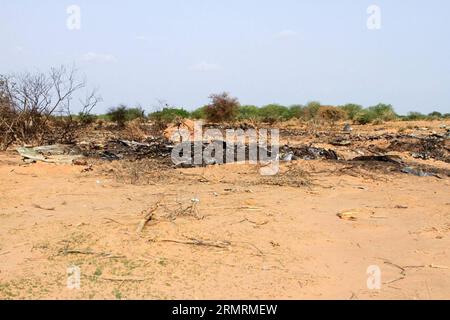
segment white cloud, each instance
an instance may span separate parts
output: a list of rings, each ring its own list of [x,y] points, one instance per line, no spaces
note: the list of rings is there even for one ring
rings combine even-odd
[[[84,54],[82,58],[84,61],[98,63],[112,63],[117,62],[117,58],[110,54],[106,54],[91,52]]]
[[[25,48],[21,46],[16,46],[12,48],[13,52],[18,53],[23,53],[25,52]]]
[[[144,41],[147,40],[146,36],[140,35],[136,35],[135,37],[134,35],[134,40],[140,41]]]
[[[203,72],[207,72],[216,71],[220,69],[220,66],[216,64],[205,62],[200,62],[190,67],[190,70],[194,71]]]
[[[286,38],[295,37],[297,34],[297,32],[293,30],[287,29],[288,30],[284,30],[278,33],[277,36],[279,38]]]

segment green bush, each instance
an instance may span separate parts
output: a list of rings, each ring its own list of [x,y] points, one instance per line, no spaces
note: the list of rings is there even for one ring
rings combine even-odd
[[[384,104],[378,104],[378,105],[370,107],[361,111],[355,115],[355,121],[360,124],[366,124],[375,122],[391,121],[396,119],[399,117],[395,113],[392,105]]]
[[[348,119],[353,120],[355,120],[357,116],[363,109],[364,108],[360,105],[356,104],[350,104],[352,103],[341,106],[339,107],[346,112]]]
[[[115,122],[118,126],[122,127],[124,126],[127,119],[127,107],[123,105],[120,106],[111,108],[110,108],[106,114],[111,121]]]
[[[145,118],[145,110],[144,110],[140,107],[135,107],[133,108],[127,108],[126,117],[126,121],[131,121],[137,119],[141,119]]]
[[[118,107],[114,107],[109,109],[106,115],[110,121],[116,122],[117,126],[123,127],[127,121],[130,121],[135,119],[144,118],[145,116],[145,111],[141,108],[140,107],[134,108],[129,108],[124,105],[119,105]]]
[[[166,129],[169,124],[177,122],[187,118],[190,116],[189,112],[181,108],[170,108],[166,107],[168,108],[164,108],[160,111],[154,112],[150,114],[149,115],[149,119],[153,120],[158,128],[161,130]]]
[[[398,117],[397,116],[391,104],[383,104],[381,103],[377,105],[370,107],[367,110],[372,113],[373,113],[376,120],[386,121],[390,121],[394,120]]]
[[[321,106],[320,102],[314,101],[310,102],[308,102],[304,109],[304,116],[305,120],[311,120],[316,118],[319,110]]]
[[[98,117],[95,115],[89,113],[81,112],[80,111],[77,118],[79,122],[83,125],[86,125],[94,123],[97,119]]]
[[[189,117],[190,116],[189,112],[181,108],[164,108],[160,111],[154,112],[150,114],[149,113],[149,118],[154,121],[163,122],[168,124],[173,122],[178,118],[184,119]]]
[[[240,120],[255,120],[259,118],[259,111],[260,109],[256,106],[250,105],[246,105],[244,106],[240,106],[238,110],[237,119]]]
[[[190,113],[190,118],[195,120],[204,119],[206,118],[205,109],[206,111],[207,106],[203,106],[195,110]]]
[[[427,116],[419,112],[409,112],[407,116],[404,118],[408,121],[412,121],[423,120],[427,119]]]
[[[304,118],[305,112],[305,106],[301,105],[293,105],[289,107],[289,110],[290,118],[295,118],[300,119]]]
[[[435,119],[440,119],[444,117],[444,115],[442,113],[435,111],[430,113],[429,112],[428,117]]]
[[[290,112],[288,108],[287,107],[276,104],[269,104],[259,109],[259,118],[264,122],[270,123],[274,123],[278,121],[288,120],[290,117]]]
[[[354,120],[359,124],[364,125],[373,122],[375,119],[375,114],[371,112],[366,109],[363,109],[363,110],[356,114],[356,115]]]

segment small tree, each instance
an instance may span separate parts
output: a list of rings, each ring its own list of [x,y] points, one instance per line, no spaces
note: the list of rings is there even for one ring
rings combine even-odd
[[[210,96],[211,102],[205,109],[205,115],[207,120],[212,122],[216,122],[231,121],[235,120],[238,110],[240,105],[237,98],[232,97],[227,93],[225,92],[221,94],[214,94]]]

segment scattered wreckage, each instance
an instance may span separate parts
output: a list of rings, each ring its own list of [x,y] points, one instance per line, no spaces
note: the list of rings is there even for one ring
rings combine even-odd
[[[49,146],[43,146],[31,148],[32,147],[21,147],[17,149],[18,153],[23,157],[25,163],[31,163],[39,161],[48,163],[63,164],[75,164],[85,156],[80,154],[69,146],[63,145],[51,145]]]
[[[121,139],[110,139],[105,142],[89,141],[82,141],[74,145],[64,145],[60,144],[34,147],[21,147],[16,149],[26,163],[40,162],[63,164],[87,165],[87,159],[96,159],[105,161],[154,159],[169,168],[188,168],[247,161],[251,160],[259,162],[274,161],[288,162],[298,160],[324,160],[351,163],[353,164],[362,163],[376,167],[375,163],[382,163],[393,166],[393,170],[422,177],[431,176],[440,177],[438,173],[425,165],[418,168],[406,163],[398,156],[394,156],[391,152],[408,152],[412,158],[426,160],[433,159],[450,163],[450,142],[449,133],[440,134],[434,133],[428,135],[398,134],[385,133],[377,135],[367,135],[355,134],[352,128],[348,124],[340,135],[329,134],[326,140],[321,139],[322,143],[337,147],[335,149],[320,147],[312,143],[299,145],[288,144],[279,146],[269,146],[265,147],[246,144],[235,144],[220,140],[186,142],[178,144],[164,136],[160,137],[150,137],[141,142]],[[345,158],[339,153],[345,150],[361,154],[351,159]],[[385,140],[389,143],[383,148],[368,143],[379,140]],[[193,155],[201,153],[200,161]]]

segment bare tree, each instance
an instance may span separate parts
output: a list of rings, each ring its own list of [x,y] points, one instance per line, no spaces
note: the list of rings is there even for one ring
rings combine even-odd
[[[73,67],[69,69],[65,65],[57,68],[53,68],[47,73],[25,73],[0,76],[0,121],[0,131],[3,137],[1,143],[4,149],[14,142],[26,143],[33,142],[42,142],[48,134],[52,133],[52,123],[58,114],[63,121],[59,121],[60,133],[65,136],[74,126],[71,110],[71,104],[77,92],[87,87],[85,79],[78,76],[77,70]],[[85,113],[90,113],[92,109],[100,100],[96,90],[86,94],[85,100],[79,100],[79,109]]]

